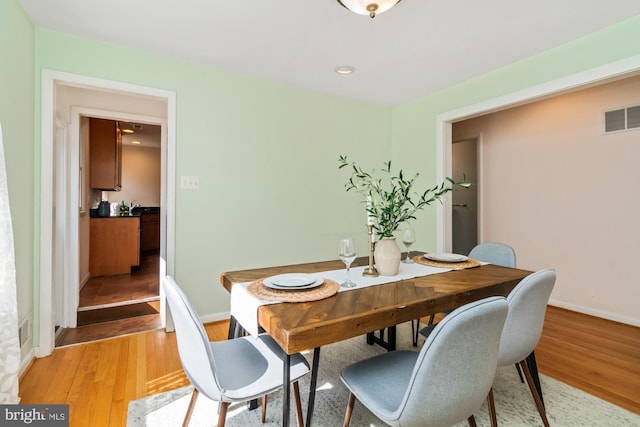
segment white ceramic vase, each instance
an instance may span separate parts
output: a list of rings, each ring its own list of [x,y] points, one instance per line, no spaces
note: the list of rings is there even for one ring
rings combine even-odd
[[[399,269],[401,257],[401,252],[395,237],[384,237],[375,244],[374,254],[375,266],[378,273],[383,276],[393,276],[397,275]]]

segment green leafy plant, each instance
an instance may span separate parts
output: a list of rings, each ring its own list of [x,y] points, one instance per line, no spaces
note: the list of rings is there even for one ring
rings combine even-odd
[[[395,230],[404,222],[415,218],[415,213],[436,201],[440,201],[444,195],[458,187],[468,188],[472,184],[465,182],[457,182],[446,176],[446,181],[436,186],[425,189],[422,193],[412,192],[418,173],[410,178],[406,178],[401,169],[395,176],[391,170],[391,161],[387,161],[379,172],[385,176],[378,177],[375,169],[370,172],[366,172],[354,162],[349,162],[346,156],[341,155],[338,160],[339,164],[338,169],[350,168],[351,176],[345,185],[347,191],[354,191],[363,195],[368,203],[366,211],[374,220],[373,228],[379,237],[392,237]]]

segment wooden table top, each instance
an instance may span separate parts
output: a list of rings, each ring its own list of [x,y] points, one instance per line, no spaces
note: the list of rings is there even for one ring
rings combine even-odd
[[[302,303],[279,303],[261,306],[258,311],[258,322],[288,354],[292,354],[337,342],[446,310],[450,310],[470,302],[490,296],[506,296],[531,271],[502,267],[490,264],[463,270],[457,270],[341,292],[324,300]],[[313,273],[344,268],[344,264],[338,260],[228,272],[220,274],[220,282],[230,292],[234,283],[249,282],[274,275],[288,273]],[[368,265],[368,258],[364,257],[356,260],[351,266]],[[356,282],[358,277],[351,277]]]

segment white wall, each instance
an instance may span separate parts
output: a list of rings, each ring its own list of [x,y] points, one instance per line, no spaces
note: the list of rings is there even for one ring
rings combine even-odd
[[[123,145],[122,150],[122,187],[120,191],[116,192],[107,192],[108,200],[112,202],[123,201],[127,204],[132,202],[144,206],[160,206],[161,182],[161,150],[158,148],[142,147]]]
[[[640,103],[640,76],[619,81],[453,124],[453,140],[479,135],[481,139],[481,208],[480,241],[501,241],[512,245],[516,250],[519,267],[532,270],[555,268],[559,276],[551,298],[552,304],[640,326],[640,282],[637,277],[637,249],[640,238],[640,201],[637,195],[640,182],[640,130],[603,135],[603,111]]]

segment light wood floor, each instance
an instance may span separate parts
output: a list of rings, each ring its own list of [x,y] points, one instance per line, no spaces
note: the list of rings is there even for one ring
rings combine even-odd
[[[90,426],[118,427],[126,425],[126,414],[129,401],[183,386],[189,384],[181,368],[174,334],[158,330],[57,349],[51,356],[36,360],[20,380],[20,395],[23,403],[41,404],[54,403],[70,403],[70,425],[79,427]],[[542,339],[536,351],[540,371],[544,373],[634,412],[640,414],[640,329],[555,308],[548,307]],[[206,326],[211,340],[226,340],[228,322],[217,322]]]

